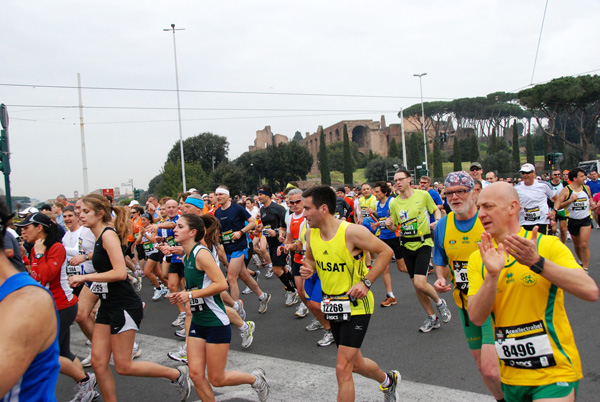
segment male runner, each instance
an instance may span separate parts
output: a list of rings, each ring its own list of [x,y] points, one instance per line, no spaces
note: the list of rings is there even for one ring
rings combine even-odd
[[[431,302],[433,300],[444,323],[450,322],[451,314],[444,299],[440,298],[434,289],[427,281],[428,268],[433,244],[431,237],[431,231],[440,217],[441,213],[428,193],[422,190],[411,188],[411,177],[409,172],[404,169],[399,169],[395,174],[394,178],[399,194],[390,204],[390,216],[386,220],[386,227],[393,233],[399,226],[401,231],[401,249],[408,272],[416,292],[418,299],[428,316],[418,331],[426,333],[441,326],[439,319],[434,312]],[[430,214],[434,215],[435,221],[429,225],[428,218]]]
[[[519,202],[522,209],[519,218],[520,225],[528,230],[532,230],[534,226],[538,226],[539,232],[543,234],[548,234],[549,218],[555,219],[555,210],[549,210],[547,199],[556,201],[557,197],[549,185],[545,182],[536,180],[534,164],[525,163],[520,170],[523,180],[514,187],[519,196]]]
[[[324,296],[321,305],[326,318],[330,321],[332,334],[338,347],[336,374],[338,385],[337,401],[354,401],[355,395],[353,372],[378,381],[387,401],[396,401],[400,398],[397,387],[401,378],[399,372],[395,370],[388,373],[383,372],[375,362],[363,357],[360,350],[374,306],[374,299],[370,288],[372,283],[389,263],[393,253],[390,248],[374,236],[364,227],[335,219],[334,214],[337,196],[329,186],[317,186],[303,192],[303,203],[306,217],[310,227],[307,234],[306,257],[300,273],[306,280],[316,271],[320,278]],[[364,259],[365,250],[379,255],[371,270],[367,271]]]
[[[467,342],[484,383],[492,395],[498,400],[503,400],[498,363],[498,358],[494,345],[494,330],[490,316],[482,326],[477,326],[470,321],[467,311],[467,297],[469,286],[467,274],[467,263],[470,255],[478,249],[477,245],[484,230],[482,225],[477,216],[476,197],[474,190],[474,182],[471,176],[465,171],[451,172],[445,180],[445,192],[449,205],[452,210],[447,216],[441,218],[435,229],[434,244],[434,263],[436,267],[437,280],[434,284],[434,289],[439,293],[450,291],[454,285],[453,295],[456,303],[460,310],[460,316]],[[452,285],[448,284],[446,280],[449,275]]]
[[[537,227],[530,232],[520,227],[519,222],[520,205],[517,191],[506,183],[498,182],[493,184],[482,191],[477,202],[479,209],[479,217],[485,229],[479,249],[470,256],[468,266],[469,291],[468,310],[471,321],[477,325],[482,325],[491,313],[494,319],[496,349],[501,362],[500,370],[503,390],[507,401],[553,400],[562,401],[575,401],[579,380],[583,377],[580,359],[564,306],[564,291],[586,301],[595,301],[598,297],[598,286],[578,265],[569,249],[553,236],[538,235]]]

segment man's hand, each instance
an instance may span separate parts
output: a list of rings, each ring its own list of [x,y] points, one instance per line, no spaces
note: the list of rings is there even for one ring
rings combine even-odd
[[[315,272],[312,267],[305,262],[303,261],[302,265],[300,268],[300,274],[303,279],[309,279],[313,274]]]
[[[435,281],[433,285],[434,289],[439,293],[444,293],[452,290],[452,285],[447,283],[445,278],[440,278]]]
[[[536,243],[538,235],[538,228],[536,225],[532,232],[531,240],[519,236],[515,234],[507,236],[504,242],[504,244],[507,253],[514,257],[519,263],[529,267],[537,263],[540,257],[537,251]]]
[[[483,232],[481,236],[481,242],[477,244],[481,253],[483,263],[489,275],[498,276],[505,265],[505,250],[503,244],[499,244],[497,249],[495,249],[492,241],[492,237],[488,232]]]
[[[361,281],[351,287],[347,293],[347,295],[351,296],[357,299],[362,299],[368,295],[369,289],[364,283],[364,282]]]
[[[76,266],[85,262],[86,261],[85,256],[86,255],[76,255],[69,260],[69,265],[74,266]]]

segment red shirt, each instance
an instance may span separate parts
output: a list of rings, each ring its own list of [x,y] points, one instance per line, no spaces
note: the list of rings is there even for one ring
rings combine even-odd
[[[73,293],[68,283],[68,279],[66,269],[67,265],[66,256],[66,251],[63,245],[57,242],[48,249],[40,259],[35,258],[35,252],[32,248],[31,263],[31,277],[49,290],[52,294],[58,310],[61,310],[72,306],[77,303],[78,299]]]

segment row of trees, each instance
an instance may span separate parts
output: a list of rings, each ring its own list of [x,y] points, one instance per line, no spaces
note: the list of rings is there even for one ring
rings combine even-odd
[[[245,152],[232,162],[228,158],[229,143],[225,137],[209,133],[203,133],[184,140],[184,149],[186,180],[187,188],[195,188],[202,192],[208,192],[213,190],[219,185],[227,185],[233,193],[255,193],[260,183],[267,183],[275,190],[279,190],[285,187],[289,181],[304,180],[311,168],[313,159],[308,150],[297,142],[293,141],[253,152]],[[166,161],[159,174],[150,181],[148,188],[148,193],[154,193],[160,197],[169,196],[175,198],[182,189],[182,181],[179,142],[176,142],[169,153]]]

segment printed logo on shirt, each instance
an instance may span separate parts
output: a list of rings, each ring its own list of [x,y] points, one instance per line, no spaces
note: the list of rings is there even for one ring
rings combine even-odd
[[[537,280],[536,276],[531,273],[526,273],[521,277],[521,281],[524,286],[528,287],[532,287],[536,285],[537,284]]]

